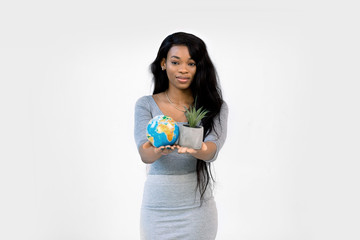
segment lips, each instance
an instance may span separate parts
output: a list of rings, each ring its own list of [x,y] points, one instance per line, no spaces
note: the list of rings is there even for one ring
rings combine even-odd
[[[185,83],[189,81],[191,79],[189,77],[179,76],[177,76],[176,79],[181,83]]]

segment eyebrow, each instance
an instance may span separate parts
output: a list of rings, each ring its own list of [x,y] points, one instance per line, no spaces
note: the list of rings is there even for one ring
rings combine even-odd
[[[173,58],[180,59],[180,57],[176,56],[172,56],[169,58]],[[190,56],[189,60],[193,60]]]

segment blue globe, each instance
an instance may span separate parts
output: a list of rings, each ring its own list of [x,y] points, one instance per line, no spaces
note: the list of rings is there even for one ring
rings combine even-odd
[[[149,121],[147,128],[147,139],[151,142],[153,146],[157,147],[169,145],[173,145],[177,140],[179,136],[179,128],[177,124],[171,117],[164,115],[158,115]]]

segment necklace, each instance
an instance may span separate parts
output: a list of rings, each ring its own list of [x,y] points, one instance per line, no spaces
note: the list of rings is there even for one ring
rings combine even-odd
[[[178,110],[182,112],[187,112],[184,110],[182,110],[177,107],[176,104],[173,103],[170,99],[167,93],[167,91],[165,91],[165,94],[170,104],[172,105]]]

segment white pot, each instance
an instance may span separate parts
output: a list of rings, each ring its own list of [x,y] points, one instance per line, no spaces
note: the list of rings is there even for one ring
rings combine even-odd
[[[180,125],[179,128],[180,128],[179,141],[179,145],[183,147],[187,147],[195,149],[201,149],[202,144],[203,140],[203,132],[204,130],[202,126],[200,127],[193,128],[186,125]]]

